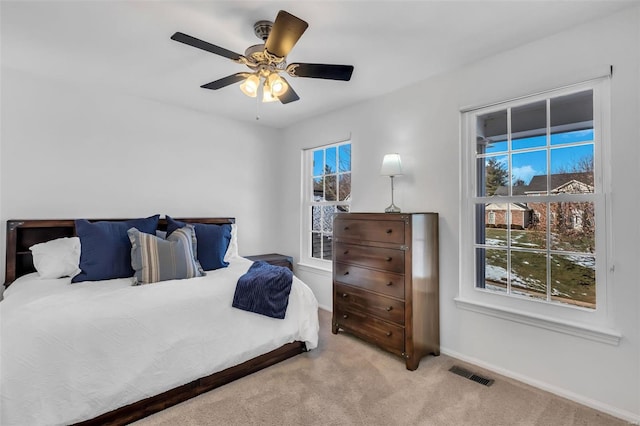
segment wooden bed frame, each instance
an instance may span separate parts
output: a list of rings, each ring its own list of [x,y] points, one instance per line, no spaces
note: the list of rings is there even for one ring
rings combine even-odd
[[[201,394],[270,366],[306,351],[304,342],[295,341],[245,362],[156,395],[100,415],[92,419],[77,423],[79,425],[124,425],[140,419]],[[34,244],[58,238],[76,236],[74,219],[54,219],[52,220],[7,220],[7,233],[5,287],[9,286],[16,278],[35,271],[32,256],[28,248]],[[179,218],[175,220],[191,223],[224,224],[235,224],[235,218]],[[160,219],[158,229],[166,230],[166,219]],[[90,221],[107,220],[111,221],[128,219],[90,219]]]

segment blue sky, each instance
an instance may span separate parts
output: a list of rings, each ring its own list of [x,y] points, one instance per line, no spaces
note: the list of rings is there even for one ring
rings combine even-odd
[[[562,170],[571,170],[574,164],[585,158],[593,158],[593,129],[582,130],[562,133],[552,134],[549,148],[551,164],[551,174],[556,173]],[[547,174],[547,156],[546,135],[538,136],[512,140],[512,166],[513,182],[521,178],[527,185],[533,176]],[[507,141],[496,141],[486,147],[486,153],[496,153],[495,158],[506,166],[507,162]]]
[[[313,167],[313,176],[322,176],[323,174],[325,164],[330,167],[331,170],[334,174],[339,167],[339,172],[343,172],[350,171],[351,167],[351,144],[344,144],[337,147],[331,147],[324,149],[320,149],[313,151],[313,158],[314,162]],[[324,157],[323,153],[326,153],[326,160]],[[340,164],[337,164],[338,160]]]

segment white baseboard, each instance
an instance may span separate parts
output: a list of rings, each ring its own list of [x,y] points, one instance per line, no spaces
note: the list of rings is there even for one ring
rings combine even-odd
[[[330,314],[332,311],[332,307],[328,307],[323,304],[318,304],[319,308],[329,312]]]
[[[462,354],[447,348],[441,347],[441,353],[468,363],[473,364],[496,373],[519,381],[551,393],[597,410],[611,415],[637,425],[640,424],[640,413],[634,413],[614,407],[605,403],[585,397],[567,390],[549,384],[530,377],[513,372],[483,361]]]

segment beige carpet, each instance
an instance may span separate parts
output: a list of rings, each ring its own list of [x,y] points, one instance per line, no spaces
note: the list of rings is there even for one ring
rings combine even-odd
[[[313,351],[303,354],[136,422],[136,426],[168,425],[436,425],[625,425],[624,421],[529,386],[461,362],[445,355],[423,358],[419,368],[413,372],[407,371],[402,360],[344,333],[332,335],[330,331],[330,313],[320,310],[321,327],[319,347]],[[496,381],[487,387],[447,371],[454,363]]]

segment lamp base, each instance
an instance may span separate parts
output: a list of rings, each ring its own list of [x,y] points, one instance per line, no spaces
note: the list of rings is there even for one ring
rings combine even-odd
[[[401,209],[392,203],[392,204],[385,209],[385,213],[400,213],[401,211]]]

